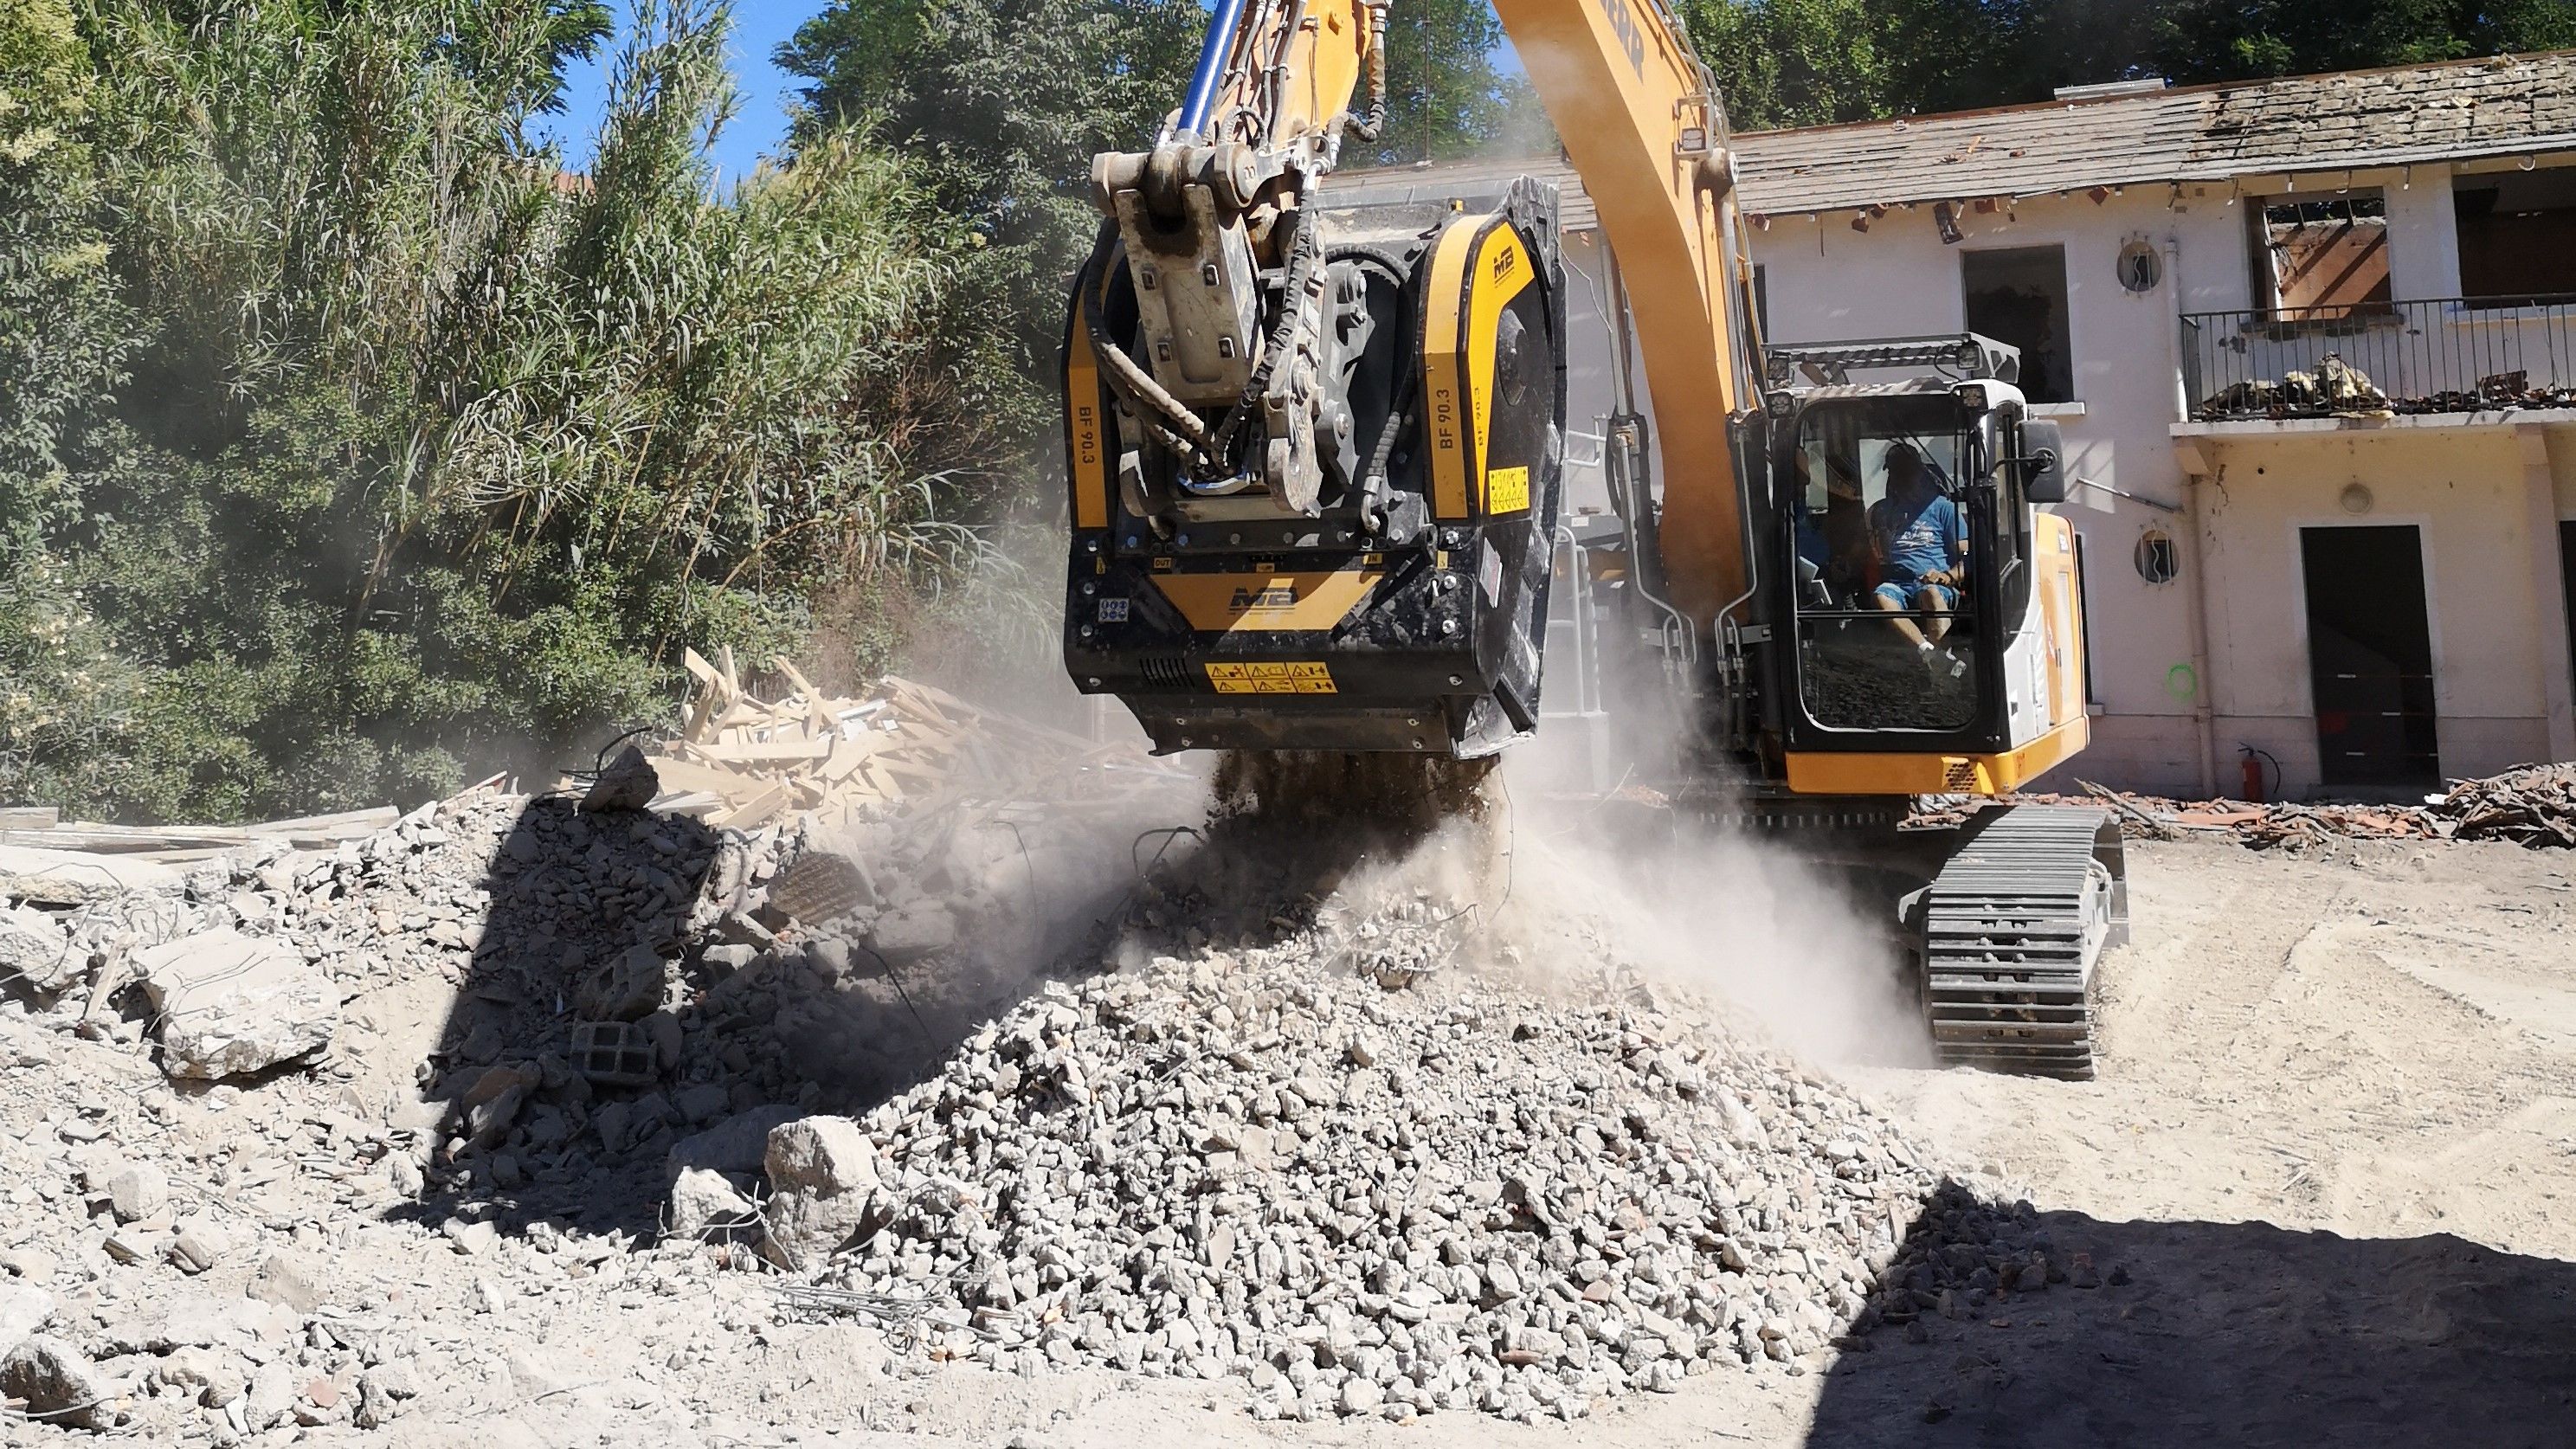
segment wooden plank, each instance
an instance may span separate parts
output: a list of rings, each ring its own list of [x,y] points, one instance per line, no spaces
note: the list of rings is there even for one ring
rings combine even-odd
[[[783,655],[772,656],[771,663],[773,670],[785,676],[795,691],[805,699],[809,706],[821,700],[823,695],[790,659]]]
[[[746,698],[733,702],[715,721],[715,727],[720,730],[754,727],[772,724],[779,718],[773,707],[761,701]]]
[[[736,764],[810,762],[824,760],[831,752],[834,742],[814,739],[786,739],[769,741],[697,745],[689,748],[711,762]]]
[[[164,851],[233,849],[251,842],[247,830],[225,827],[174,827],[166,829],[75,822],[59,826],[30,839],[48,849],[78,851],[95,854],[125,854]]]
[[[865,737],[857,739],[843,739],[832,742],[830,755],[817,772],[824,781],[836,785],[845,780],[859,768],[875,751],[874,741]]]
[[[705,689],[712,691],[719,682],[719,677],[714,667],[693,648],[684,647],[683,661],[684,669]]]
[[[55,807],[0,807],[0,829],[19,830],[49,830],[60,823],[59,809]]]
[[[729,802],[722,796],[710,791],[691,791],[676,793],[667,793],[655,799],[648,808],[658,814],[697,817],[708,816],[730,808]]]
[[[786,784],[778,782],[739,805],[708,818],[710,827],[749,830],[758,828],[788,803],[790,791]]]
[[[766,783],[756,777],[735,770],[664,755],[650,761],[664,790],[712,793],[729,799],[746,798]]]
[[[342,834],[365,834],[391,826],[400,818],[401,811],[395,806],[381,806],[368,809],[292,818],[253,824],[246,828],[253,836],[336,837]]]

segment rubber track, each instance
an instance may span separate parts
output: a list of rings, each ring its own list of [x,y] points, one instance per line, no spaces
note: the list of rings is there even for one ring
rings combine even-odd
[[[2090,989],[2093,971],[2111,931],[2114,904],[2108,872],[2095,870],[2095,843],[2107,816],[2082,807],[2025,805],[2008,808],[1979,831],[1944,867],[1925,895],[1925,1006],[1936,1050],[1944,1063],[2071,1079],[2090,1079],[2094,1073]]]

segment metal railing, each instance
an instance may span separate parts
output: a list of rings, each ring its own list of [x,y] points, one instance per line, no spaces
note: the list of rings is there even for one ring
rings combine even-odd
[[[2193,419],[2201,421],[2327,416],[2363,413],[2447,413],[2576,405],[2576,294],[2502,299],[2460,298],[2183,314],[2180,319],[2185,395]]]

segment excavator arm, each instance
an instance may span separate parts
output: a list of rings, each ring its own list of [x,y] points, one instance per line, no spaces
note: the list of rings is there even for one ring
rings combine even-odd
[[[1723,106],[1713,80],[1660,0],[1496,0],[1496,8],[1594,206],[1630,291],[1657,300],[1633,315],[1637,347],[1655,406],[1663,478],[1659,560],[1676,605],[1704,629],[1725,606],[1742,604],[1747,575],[1732,421],[1750,402],[1759,368],[1745,298],[1751,267],[1733,200],[1733,171]]]

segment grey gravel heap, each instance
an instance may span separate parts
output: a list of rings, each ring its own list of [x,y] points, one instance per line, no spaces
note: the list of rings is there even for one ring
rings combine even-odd
[[[919,1300],[929,1351],[1012,1367],[1091,1362],[1156,1375],[1248,1378],[1257,1417],[1412,1416],[1443,1408],[1579,1418],[1603,1395],[1665,1389],[1716,1365],[1786,1364],[1875,1317],[1867,1296],[1934,1178],[1890,1124],[1781,1057],[1647,1008],[1543,1005],[1524,992],[1465,982],[1395,992],[1327,970],[1293,944],[1176,960],[1043,992],[969,1040],[940,1076],[866,1114],[877,1206],[826,1282],[853,1292]]]

